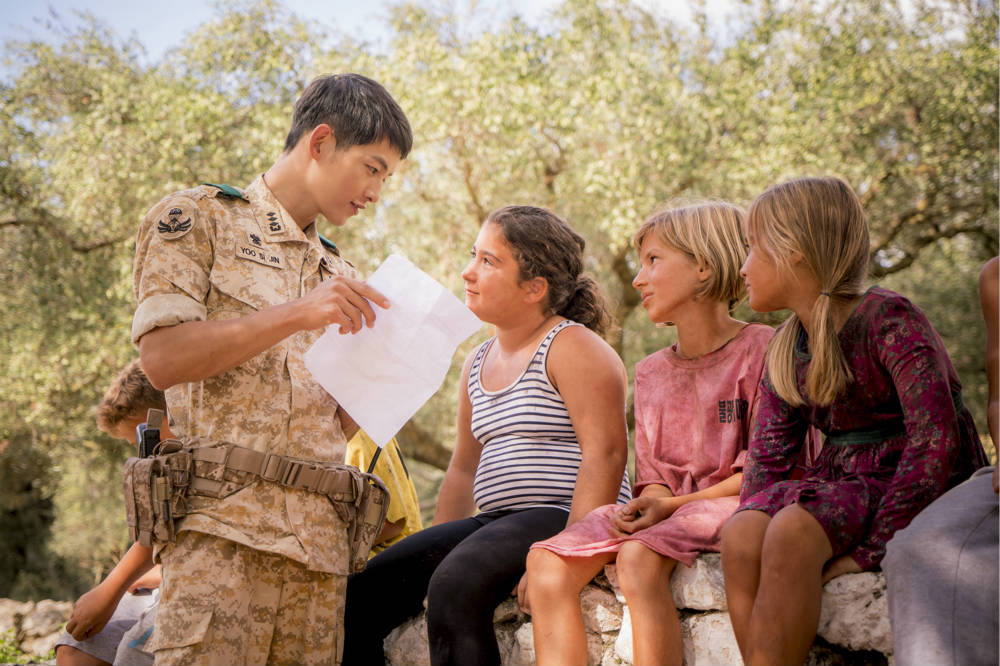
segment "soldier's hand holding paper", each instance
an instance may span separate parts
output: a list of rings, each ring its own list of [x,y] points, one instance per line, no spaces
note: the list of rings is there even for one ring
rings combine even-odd
[[[449,291],[402,256],[391,254],[369,279],[366,284],[393,304],[390,309],[381,309],[374,303],[374,324],[360,335],[344,336],[331,327],[305,354],[306,365],[316,379],[379,446],[383,446],[439,387],[447,372],[457,346],[482,326],[480,320]],[[355,322],[354,330],[361,330],[360,322]]]

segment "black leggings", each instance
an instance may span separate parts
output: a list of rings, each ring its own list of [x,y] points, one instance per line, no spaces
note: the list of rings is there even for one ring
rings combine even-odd
[[[383,641],[394,628],[423,610],[423,598],[427,596],[427,620],[431,662],[436,666],[448,664],[479,665],[500,664],[500,656],[494,633],[493,616],[495,608],[507,598],[524,573],[527,553],[533,543],[554,535],[565,528],[568,512],[555,508],[534,508],[521,510],[484,512],[473,517],[430,527],[412,535],[373,557],[364,571],[348,578],[345,618],[344,666],[384,664]]]

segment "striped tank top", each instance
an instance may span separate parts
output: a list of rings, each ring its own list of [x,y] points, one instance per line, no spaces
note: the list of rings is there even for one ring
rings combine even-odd
[[[472,410],[471,431],[483,448],[474,481],[474,499],[480,510],[519,509],[544,506],[569,510],[581,460],[579,444],[564,402],[546,374],[546,360],[552,341],[562,329],[578,323],[564,320],[552,328],[539,345],[523,373],[513,384],[499,391],[489,391],[483,388],[480,378],[482,363],[494,338],[486,341],[478,348],[469,372],[468,391]],[[626,469],[620,486],[617,502],[621,504],[631,500],[631,489]]]

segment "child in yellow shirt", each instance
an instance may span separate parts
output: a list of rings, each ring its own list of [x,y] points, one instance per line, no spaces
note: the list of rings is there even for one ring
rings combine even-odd
[[[390,501],[385,523],[372,548],[370,557],[422,528],[418,497],[413,483],[402,457],[397,441],[394,437],[385,446],[376,463],[373,472],[385,483],[390,495]],[[378,446],[363,430],[359,430],[347,445],[346,464],[355,466],[366,472]]]

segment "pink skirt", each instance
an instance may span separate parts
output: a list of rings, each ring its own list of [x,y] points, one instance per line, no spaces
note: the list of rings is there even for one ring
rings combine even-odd
[[[543,548],[564,557],[587,557],[604,553],[617,552],[625,541],[639,541],[651,550],[689,566],[693,564],[698,554],[704,552],[719,552],[721,529],[726,520],[733,514],[739,503],[737,496],[694,501],[684,505],[666,519],[650,527],[622,538],[613,535],[611,531],[611,518],[622,506],[611,504],[599,507],[555,536],[533,544],[531,548]]]

